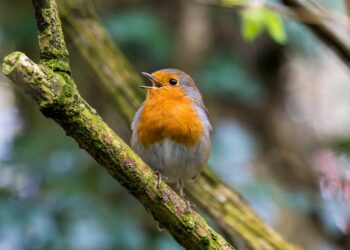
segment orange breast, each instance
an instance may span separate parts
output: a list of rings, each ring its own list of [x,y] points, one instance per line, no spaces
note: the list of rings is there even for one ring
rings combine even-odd
[[[199,141],[203,133],[204,128],[198,114],[192,106],[191,100],[185,96],[181,88],[160,88],[162,89],[148,90],[148,94],[136,128],[138,137],[141,144],[145,146],[158,142],[166,138],[170,138],[176,142],[190,147],[195,146]]]

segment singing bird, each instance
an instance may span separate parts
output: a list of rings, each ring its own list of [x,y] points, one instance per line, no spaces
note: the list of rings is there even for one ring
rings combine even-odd
[[[212,128],[208,117],[208,113],[203,101],[200,93],[191,77],[181,70],[168,68],[156,71],[151,74],[143,72],[142,74],[148,78],[152,84],[151,86],[139,86],[147,90],[147,95],[145,100],[137,111],[131,124],[132,132],[131,146],[136,153],[154,170],[158,177],[158,188],[163,176],[170,183],[179,183],[180,189],[180,195],[183,196],[183,185],[185,181],[194,180],[206,164],[211,150],[210,134]]]

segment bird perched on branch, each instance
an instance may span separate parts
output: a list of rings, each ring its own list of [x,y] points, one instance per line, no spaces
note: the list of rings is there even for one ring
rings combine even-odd
[[[185,181],[195,179],[207,162],[211,150],[210,133],[212,128],[208,118],[208,114],[200,93],[191,77],[182,71],[175,69],[162,69],[151,74],[142,72],[153,84],[150,86],[140,86],[148,91],[146,99],[136,113],[132,125],[132,134],[131,145],[133,149],[155,172],[158,178],[157,186],[159,187],[163,176],[170,183],[179,183],[180,189],[180,195],[183,196],[183,185]]]

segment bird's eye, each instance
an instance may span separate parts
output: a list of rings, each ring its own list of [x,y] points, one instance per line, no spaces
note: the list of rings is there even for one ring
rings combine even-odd
[[[177,80],[175,79],[170,79],[169,82],[171,85],[176,85],[177,84]]]

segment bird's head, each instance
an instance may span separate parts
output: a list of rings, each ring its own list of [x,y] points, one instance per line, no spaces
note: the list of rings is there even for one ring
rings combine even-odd
[[[150,80],[152,84],[151,86],[141,86],[139,87],[154,91],[167,89],[166,90],[170,91],[183,91],[184,94],[190,98],[196,101],[202,101],[202,98],[193,80],[189,75],[182,71],[177,69],[168,68],[166,69],[162,69],[154,72],[150,74],[151,73],[142,72],[142,75],[146,76]]]

